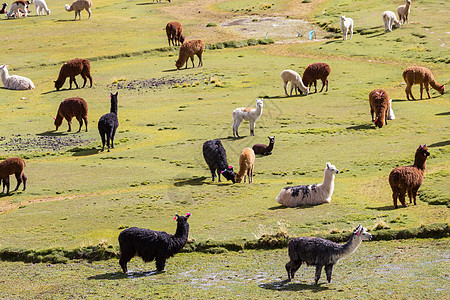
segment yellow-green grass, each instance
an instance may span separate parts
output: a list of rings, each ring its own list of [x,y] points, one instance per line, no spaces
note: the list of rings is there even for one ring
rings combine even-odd
[[[406,102],[401,74],[403,69],[412,64],[426,64],[441,84],[449,81],[448,65],[436,59],[431,65],[424,56],[404,56],[404,51],[387,52],[396,33],[409,38],[418,25],[411,24],[390,34],[373,38],[369,35],[355,35],[352,41],[344,43],[337,40],[291,45],[274,45],[206,51],[204,55],[204,67],[175,71],[176,50],[137,54],[143,51],[167,46],[163,27],[170,20],[166,11],[189,2],[137,5],[145,2],[100,1],[95,3],[92,19],[72,22],[73,14],[64,11],[62,1],[54,7],[50,16],[0,21],[8,33],[1,62],[10,64],[10,73],[30,77],[36,85],[36,90],[20,92],[0,89],[0,135],[1,157],[19,155],[27,159],[28,191],[0,198],[2,237],[0,247],[38,248],[61,247],[71,248],[106,241],[117,246],[117,235],[125,226],[138,226],[174,232],[173,213],[192,212],[190,237],[200,240],[252,239],[265,232],[276,232],[280,220],[287,221],[290,235],[311,235],[352,229],[359,223],[371,228],[382,221],[397,229],[448,221],[448,208],[444,205],[430,205],[423,201],[435,197],[448,198],[448,125],[449,97],[432,90],[432,100]],[[229,163],[238,168],[238,157],[242,148],[258,143],[267,143],[269,135],[277,138],[272,156],[256,158],[254,185],[210,183],[210,174],[201,152],[202,143],[207,139],[221,138],[227,150]],[[427,191],[416,206],[394,211],[387,176],[396,165],[411,165],[417,145],[429,144],[431,153],[422,190]],[[336,178],[336,186],[331,204],[309,208],[281,209],[274,200],[281,189],[288,185],[320,183],[327,160],[342,171]],[[285,98],[279,73],[284,69],[291,68],[301,73],[309,63],[325,60],[331,67],[329,92]],[[75,57],[92,58],[93,88],[54,92],[53,84],[62,62]],[[73,96],[83,97],[89,104],[89,132],[66,133],[66,122],[54,133],[53,119],[60,101]],[[116,136],[116,148],[109,153],[100,153],[100,140],[96,127],[98,118],[109,111],[109,92],[119,90],[119,130]],[[368,93],[374,88],[385,88],[393,100],[393,107],[397,118],[381,129],[374,129],[370,119]],[[263,116],[257,121],[256,137],[249,137],[248,122],[240,126],[241,139],[231,139],[231,112],[237,107],[254,105],[256,97],[265,97]],[[10,152],[5,144],[18,133],[24,141],[43,137],[60,138],[69,145],[56,151],[27,146]],[[114,83],[127,84],[133,80],[173,78],[186,80],[175,87],[164,85],[158,89],[142,88],[138,90],[118,89]],[[185,31],[193,37],[206,19],[201,13],[198,22],[195,16],[185,17]],[[443,51],[430,36],[422,38],[433,54]],[[432,22],[433,11],[419,10],[414,14]],[[380,26],[376,17],[359,22],[363,26]],[[203,35],[206,41],[217,42],[218,29],[210,29],[213,36]],[[437,34],[446,37],[441,22],[436,21]],[[70,144],[70,138],[84,141],[81,146]],[[330,1],[320,5],[327,8],[338,4]],[[384,2],[370,8],[385,10]],[[418,86],[413,86],[413,94],[418,97]],[[220,15],[222,7],[210,8]],[[74,119],[73,129],[79,128]]]

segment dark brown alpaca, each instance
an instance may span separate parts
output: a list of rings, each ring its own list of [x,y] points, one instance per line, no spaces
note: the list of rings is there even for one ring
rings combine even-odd
[[[322,87],[320,91],[321,93],[323,89],[326,84],[326,93],[328,90],[328,81],[327,77],[328,77],[331,71],[330,67],[328,64],[324,63],[313,63],[306,68],[303,74],[302,79],[303,83],[306,87],[311,89],[312,84],[314,83],[315,88],[315,92],[317,92],[317,81],[318,79],[322,80]]]
[[[83,88],[85,87],[88,77],[90,81],[90,87],[92,87],[92,79],[91,72],[90,61],[85,59],[74,59],[67,62],[61,67],[60,72],[58,78],[55,82],[55,87],[58,91],[64,84],[67,77],[71,78],[70,79],[70,90],[72,87],[72,82],[76,83],[75,84],[76,88],[79,88],[74,76],[81,75],[84,80]]]
[[[417,193],[421,185],[423,180],[426,162],[427,158],[430,154],[426,145],[420,145],[416,151],[414,164],[411,166],[407,166],[397,167],[392,170],[389,176],[389,182],[393,193],[392,197],[393,197],[394,208],[398,208],[397,203],[397,197],[405,208],[407,206],[405,202],[405,195],[407,191],[410,202],[411,204],[414,198],[414,205],[416,205],[416,199]]]
[[[3,194],[6,186],[7,190],[6,194],[9,194],[10,185],[9,176],[10,175],[14,174],[17,180],[17,185],[14,191],[17,191],[21,183],[23,182],[23,190],[27,189],[26,188],[26,184],[27,178],[23,172],[25,166],[25,162],[22,158],[16,157],[12,157],[14,158],[9,158],[1,162],[0,163],[0,179],[3,183]]]
[[[386,91],[382,89],[376,89],[371,91],[369,95],[370,110],[372,118],[372,121],[376,127],[382,128],[384,124],[387,125],[387,121],[390,107],[389,97]],[[377,118],[374,120],[374,112]]]
[[[172,46],[177,46],[183,44],[185,40],[185,38],[182,33],[183,29],[180,23],[178,22],[169,22],[166,26],[166,32],[168,40],[169,46],[171,46],[171,42],[172,42]]]
[[[68,127],[68,132],[71,132],[71,123],[73,116],[77,119],[80,125],[78,132],[80,132],[83,124],[83,119],[85,123],[86,131],[87,133],[87,126],[88,122],[87,120],[88,108],[87,104],[84,99],[77,97],[72,98],[68,98],[61,102],[54,122],[57,131],[60,126],[62,125],[63,119],[67,120],[69,128]]]

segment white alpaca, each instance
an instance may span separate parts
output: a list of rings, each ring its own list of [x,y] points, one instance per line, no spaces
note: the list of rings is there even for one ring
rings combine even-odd
[[[289,96],[286,89],[289,81],[291,83],[290,96],[292,96],[292,92],[295,86],[295,93],[297,96],[297,91],[299,88],[304,95],[308,95],[309,91],[309,90],[303,83],[302,79],[298,73],[292,70],[288,69],[281,71],[281,76],[284,86],[284,88],[286,96]]]
[[[5,88],[13,90],[25,90],[34,89],[35,87],[32,81],[28,78],[16,75],[12,75],[10,76],[8,71],[7,69],[7,65],[2,65],[1,67],[0,65],[1,79],[3,84]]]
[[[324,203],[330,203],[334,188],[334,182],[335,174],[339,173],[335,166],[327,162],[326,167],[324,171],[324,178],[322,184],[307,185],[303,185],[283,188],[276,199],[278,203],[288,207],[294,207],[302,205],[316,205]]]
[[[343,40],[347,40],[347,36],[350,31],[350,41],[352,38],[353,34],[353,30],[354,24],[352,19],[350,18],[346,18],[345,16],[341,16],[340,25],[340,29],[343,34]]]
[[[387,119],[390,120],[394,120],[395,118],[394,112],[392,106],[392,99],[390,99],[389,102],[390,106],[388,115]]]
[[[34,0],[34,1],[35,8],[37,15],[44,15],[44,11],[48,16],[51,12],[47,5],[46,1],[44,0]]]
[[[25,1],[19,0],[12,3],[10,10],[7,14],[7,18],[10,18],[13,14],[14,16],[14,18],[21,18],[19,17],[23,14],[18,10],[22,10],[24,13],[24,15],[22,16],[27,17],[28,15],[28,4],[30,4],[30,2],[29,1]]]
[[[250,109],[252,108],[246,108],[244,107],[235,109],[232,114],[233,120],[233,136],[235,137],[239,137],[238,130],[238,129],[240,125],[243,120],[248,120],[250,124],[250,133],[253,137],[254,136],[254,132],[255,124],[256,120],[261,116],[263,108],[263,99],[258,99],[257,97],[256,102],[256,108]]]
[[[410,10],[411,0],[406,0],[406,1],[405,5],[402,5],[397,8],[397,11],[400,22],[405,23],[409,23],[408,19],[410,12]]]
[[[398,28],[401,26],[401,22],[398,21],[394,12],[390,11],[385,11],[382,16],[384,24],[385,30],[385,32],[389,32],[388,31],[392,32],[392,29],[394,23]]]

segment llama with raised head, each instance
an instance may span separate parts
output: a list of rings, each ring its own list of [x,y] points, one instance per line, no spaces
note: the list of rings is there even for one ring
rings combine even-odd
[[[335,166],[327,162],[324,171],[324,177],[323,182],[319,184],[309,185],[304,185],[288,187],[283,188],[275,200],[280,204],[289,207],[296,207],[302,205],[317,205],[325,203],[330,203],[331,199],[334,189],[334,183],[335,175],[339,173]]]
[[[113,143],[116,131],[119,125],[117,114],[118,112],[118,101],[117,97],[118,95],[118,91],[114,94],[110,93],[110,103],[111,101],[110,113],[105,114],[99,119],[98,124],[98,128],[102,141],[102,151],[104,151],[105,145],[105,141],[108,148],[108,152],[110,152],[110,148],[114,148],[114,143]]]
[[[149,262],[155,260],[157,271],[159,272],[163,271],[165,267],[166,259],[170,258],[180,251],[184,247],[187,242],[189,231],[189,225],[187,221],[191,214],[189,212],[185,217],[176,215],[175,216],[177,223],[176,233],[174,235],[161,231],[157,231],[134,227],[123,230],[119,235],[120,255],[119,263],[124,273],[128,273],[127,263],[136,255],[142,258],[144,262]]]
[[[269,145],[261,144],[254,144],[252,148],[256,155],[257,154],[264,155],[268,155],[272,154],[272,152],[274,145],[275,138],[274,136],[272,137],[268,137],[269,139]]]
[[[34,89],[35,87],[32,81],[28,78],[22,76],[14,75],[9,75],[9,72],[7,68],[9,66],[5,65],[1,65],[3,66],[0,66],[0,73],[1,79],[3,84],[6,89],[15,90],[27,90]]]
[[[331,282],[333,266],[342,258],[349,255],[355,251],[361,243],[363,241],[371,240],[372,235],[368,233],[366,229],[359,224],[358,226],[345,244],[340,244],[321,238],[303,237],[295,238],[289,241],[288,252],[290,260],[285,266],[285,268],[288,274],[288,283],[294,278],[296,272],[304,261],[308,265],[316,266],[315,279],[316,286],[321,276],[322,269],[324,266],[328,283]]]
[[[239,137],[238,130],[240,125],[243,120],[248,120],[250,124],[250,135],[255,136],[254,131],[256,120],[261,116],[263,109],[263,99],[258,99],[257,97],[256,102],[256,108],[248,108],[244,107],[235,109],[232,114],[233,122],[233,137]]]
[[[394,206],[396,208],[398,208],[397,203],[397,199],[399,199],[403,207],[407,207],[405,200],[405,194],[407,193],[411,204],[414,199],[414,205],[416,205],[416,201],[417,193],[423,181],[426,163],[427,158],[430,154],[426,145],[420,145],[416,151],[415,156],[414,164],[410,166],[403,166],[394,168],[391,172],[389,176],[389,183],[391,187],[393,194],[392,194]]]
[[[352,39],[353,33],[354,22],[353,21],[351,18],[346,18],[345,16],[341,16],[340,23],[340,29],[343,35],[343,40],[347,40],[348,33],[350,33],[350,40]]]
[[[411,0],[406,0],[405,4],[398,7],[397,10],[398,15],[399,19],[402,23],[409,23],[409,20],[408,20],[410,12]]]

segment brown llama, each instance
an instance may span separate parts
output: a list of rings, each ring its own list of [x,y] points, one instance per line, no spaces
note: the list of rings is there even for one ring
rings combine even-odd
[[[414,205],[416,205],[416,199],[417,193],[421,185],[423,180],[426,162],[427,158],[430,154],[426,145],[420,145],[416,151],[415,156],[414,164],[411,166],[403,166],[394,168],[391,172],[389,176],[389,183],[391,187],[393,193],[392,197],[393,197],[394,208],[398,208],[397,203],[397,198],[399,199],[403,207],[407,207],[405,200],[405,193],[407,192],[411,204],[414,198]]]
[[[62,125],[63,119],[67,120],[69,128],[68,127],[68,132],[71,132],[71,126],[72,118],[75,117],[78,121],[80,125],[78,132],[80,132],[84,121],[86,129],[86,133],[88,131],[87,126],[88,122],[87,120],[88,108],[87,104],[84,99],[77,97],[72,98],[68,98],[61,102],[54,122],[57,131],[60,126]]]
[[[84,88],[86,84],[88,77],[90,81],[90,87],[92,87],[92,79],[91,72],[90,61],[86,59],[74,59],[70,60],[62,65],[58,78],[55,82],[54,80],[56,90],[58,91],[64,84],[67,77],[71,78],[70,79],[70,90],[72,87],[72,82],[76,83],[75,84],[76,88],[79,88],[74,76],[81,75],[84,81],[82,88]]]
[[[17,180],[17,185],[14,191],[17,191],[21,183],[23,182],[23,189],[25,192],[27,178],[23,172],[25,165],[25,161],[21,158],[17,157],[14,157],[3,160],[5,161],[0,162],[0,179],[3,183],[3,194],[6,186],[7,190],[6,194],[9,194],[10,185],[9,176],[10,175],[14,174]]]
[[[326,84],[326,93],[328,90],[328,80],[327,78],[331,72],[330,66],[328,64],[320,62],[321,63],[314,63],[308,66],[305,70],[302,77],[303,84],[310,90],[313,83],[315,88],[315,92],[317,92],[317,81],[318,79],[322,80],[322,87],[320,91],[321,93],[323,89]]]
[[[199,40],[191,40],[182,44],[179,51],[179,57],[177,61],[176,62],[176,68],[179,70],[186,62],[186,69],[188,65],[188,59],[190,58],[194,68],[194,55],[198,55],[199,61],[198,67],[203,66],[202,57],[203,52],[205,48],[205,45],[203,41]]]
[[[183,31],[182,25],[178,22],[169,22],[166,26],[166,32],[168,40],[169,46],[171,46],[171,42],[172,42],[172,46],[178,46],[184,43],[185,39],[185,38],[182,33]]]
[[[431,98],[429,91],[429,84],[437,91],[441,94],[444,94],[445,89],[444,85],[437,83],[434,78],[430,70],[424,67],[418,66],[413,66],[409,67],[403,71],[403,78],[406,84],[405,92],[408,100],[410,100],[409,96],[411,96],[412,100],[416,100],[412,94],[411,89],[412,85],[416,84],[420,84],[420,98],[422,101],[423,89],[424,85],[429,99]]]
[[[372,118],[372,121],[376,127],[382,128],[384,124],[387,125],[388,116],[390,108],[390,104],[389,97],[386,91],[382,89],[376,89],[371,91],[369,95],[370,110]],[[374,121],[374,112],[377,118]]]

